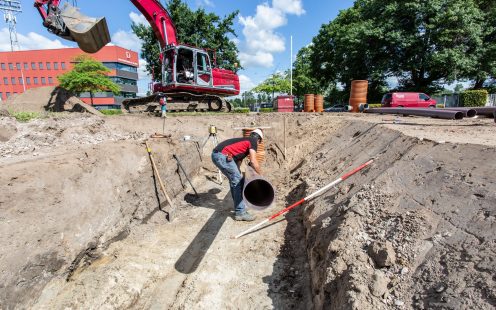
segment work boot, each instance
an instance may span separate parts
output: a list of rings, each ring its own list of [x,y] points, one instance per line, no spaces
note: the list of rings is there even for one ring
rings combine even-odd
[[[234,219],[237,221],[253,221],[257,218],[256,217],[252,215],[247,212],[245,212],[239,215],[235,215]]]

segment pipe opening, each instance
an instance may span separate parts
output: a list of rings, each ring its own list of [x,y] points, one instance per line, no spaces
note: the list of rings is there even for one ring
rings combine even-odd
[[[264,209],[270,206],[273,202],[275,197],[275,193],[273,188],[271,184],[267,181],[263,179],[256,179],[249,182],[245,187],[243,193],[243,197],[248,207],[256,209]]]
[[[470,110],[467,110],[467,117],[471,118],[476,116],[477,114],[476,110],[472,109],[468,109]]]
[[[462,112],[457,112],[455,115],[455,119],[458,120],[463,119],[464,117],[464,113]]]

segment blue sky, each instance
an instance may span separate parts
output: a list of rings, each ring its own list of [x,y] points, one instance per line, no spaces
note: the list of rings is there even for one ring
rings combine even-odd
[[[185,0],[194,9],[201,7],[222,16],[236,10],[240,11],[239,17],[235,21],[235,28],[238,38],[233,38],[236,42],[240,51],[241,62],[244,68],[239,72],[242,90],[248,90],[275,72],[288,69],[290,65],[290,36],[293,35],[293,54],[295,55],[300,48],[307,45],[318,32],[322,24],[327,23],[338,15],[340,10],[345,9],[353,5],[353,0],[332,1],[288,0],[272,0],[268,1],[250,0]],[[131,33],[130,26],[131,20],[138,22],[146,22],[130,1],[116,0],[99,1],[91,0],[80,0],[76,1],[84,14],[91,16],[106,16],[113,43],[138,51],[140,46],[139,40]],[[17,27],[21,49],[57,48],[65,46],[75,46],[71,42],[63,40],[47,32],[41,24],[41,19],[33,6],[34,1],[22,0],[23,12],[17,16]],[[10,50],[7,26],[3,21],[0,27],[0,50]],[[145,92],[148,79],[145,72],[140,71],[140,91]]]

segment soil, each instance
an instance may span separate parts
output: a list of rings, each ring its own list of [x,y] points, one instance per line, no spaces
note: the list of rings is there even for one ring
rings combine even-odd
[[[0,250],[0,309],[28,308],[41,309],[151,308],[170,309],[254,308],[259,309],[406,309],[410,308],[429,309],[491,308],[496,306],[495,264],[496,196],[495,170],[496,127],[492,119],[469,119],[457,121],[370,115],[297,113],[284,114],[179,116],[163,119],[140,115],[102,117],[86,114],[60,114],[20,124],[10,117],[0,117]],[[219,141],[241,135],[241,127],[266,126],[266,160],[262,171],[276,189],[277,197],[273,206],[262,211],[250,211],[258,217],[257,223],[372,158],[374,162],[369,168],[265,227],[238,239],[230,238],[254,224],[234,221],[228,183],[219,184],[209,154],[213,146],[211,138],[201,150],[211,124],[217,125]],[[146,139],[149,143],[167,192],[173,199],[173,207],[168,205],[153,172],[144,144]],[[173,157],[173,153],[181,160],[198,193],[197,198]],[[164,134],[164,138],[149,138],[154,133]],[[288,133],[284,139],[284,121]]]

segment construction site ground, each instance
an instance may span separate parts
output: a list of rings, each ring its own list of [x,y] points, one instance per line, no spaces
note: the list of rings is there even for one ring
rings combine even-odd
[[[493,119],[466,119],[458,121],[384,115],[313,113],[284,113],[176,116],[165,119],[141,115],[102,116],[66,112],[24,123],[7,116],[0,119],[0,309],[350,309],[487,309],[496,307],[496,125]],[[219,183],[210,155],[213,146],[210,140],[202,150],[202,141],[208,137],[208,125],[217,125],[219,140],[241,136],[241,127],[266,126],[266,160],[263,165],[263,174],[276,188],[276,203],[262,211],[249,211],[257,216],[257,222],[234,222],[228,182]],[[238,239],[230,238],[338,178],[373,157],[374,164],[332,189],[265,227]],[[145,139],[149,142],[167,191],[173,199],[174,212],[170,213],[144,145]],[[199,194],[197,198],[173,158],[174,153],[181,161]],[[166,134],[166,138],[149,138],[154,133]]]

